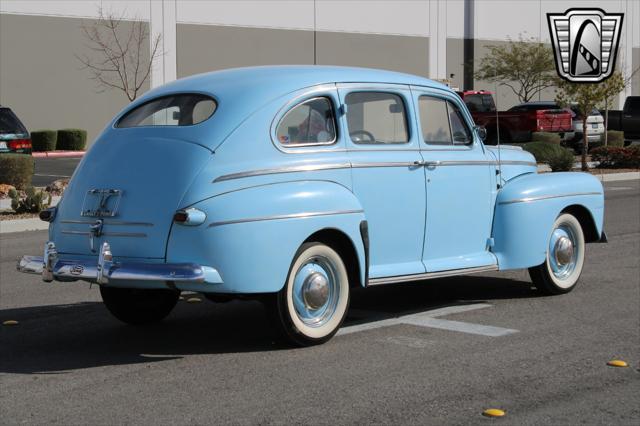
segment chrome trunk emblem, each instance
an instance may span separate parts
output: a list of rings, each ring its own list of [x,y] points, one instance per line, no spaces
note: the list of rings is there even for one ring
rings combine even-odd
[[[90,217],[111,217],[116,216],[122,193],[122,191],[117,189],[91,189],[86,193],[81,212],[81,216]]]

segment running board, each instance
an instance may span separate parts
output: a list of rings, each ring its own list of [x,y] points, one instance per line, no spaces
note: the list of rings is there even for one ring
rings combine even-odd
[[[382,285],[386,284],[408,282],[455,276],[477,273],[494,271],[498,271],[498,265],[488,265],[479,267],[467,268],[417,274],[397,276],[376,278],[370,278],[368,282],[368,286]]]

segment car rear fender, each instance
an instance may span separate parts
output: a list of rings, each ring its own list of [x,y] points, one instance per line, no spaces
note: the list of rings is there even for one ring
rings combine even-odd
[[[350,240],[357,256],[360,282],[364,283],[366,279],[366,257],[361,225],[366,219],[362,207],[353,194],[345,187],[335,182],[307,180],[261,185],[219,195],[202,201],[191,206],[206,213],[206,223],[195,227],[173,224],[167,250],[167,262],[193,262],[214,267],[221,275],[224,282],[213,291],[221,293],[262,293],[277,292],[283,287],[294,255],[302,243],[318,231],[329,230],[340,232]]]
[[[526,268],[541,264],[545,260],[549,238],[554,221],[563,212],[569,212],[577,216],[581,223],[588,241],[598,239],[603,230],[604,197],[602,184],[592,175],[584,173],[567,172],[565,173],[530,174],[518,177],[510,181],[502,188],[497,197],[493,230],[494,245],[493,250],[497,258],[500,270]]]

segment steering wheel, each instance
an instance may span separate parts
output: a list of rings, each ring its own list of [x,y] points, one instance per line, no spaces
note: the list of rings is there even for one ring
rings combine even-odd
[[[373,143],[377,142],[373,134],[365,130],[355,130],[357,131],[350,132],[350,136],[353,142],[358,143]]]

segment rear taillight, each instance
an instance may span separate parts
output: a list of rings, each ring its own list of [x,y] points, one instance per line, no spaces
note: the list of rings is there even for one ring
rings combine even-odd
[[[43,221],[48,222],[52,222],[54,219],[56,215],[57,209],[56,207],[51,207],[41,211],[39,214],[39,218]]]
[[[192,226],[196,226],[202,224],[206,219],[206,214],[198,209],[192,208],[181,210],[176,211],[173,218],[174,222],[184,225]]]
[[[31,149],[32,147],[31,140],[29,139],[17,139],[13,140],[7,141],[7,145],[11,150],[26,149]]]

